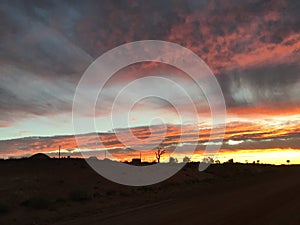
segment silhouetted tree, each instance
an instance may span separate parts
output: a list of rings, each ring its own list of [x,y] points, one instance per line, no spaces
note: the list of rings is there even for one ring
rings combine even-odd
[[[189,157],[185,156],[183,159],[184,164],[185,163],[189,163],[191,159]]]
[[[169,163],[178,163],[178,162],[177,158],[171,157],[169,159]]]
[[[210,164],[214,162],[214,159],[210,157],[206,157],[202,159],[202,163],[205,163]]]
[[[226,163],[230,163],[230,164],[234,163],[234,160],[233,159],[229,159]]]
[[[221,164],[220,160],[215,160],[215,164]]]
[[[290,162],[290,160],[287,160],[288,165]]]
[[[162,155],[167,151],[164,150],[160,147],[158,147],[156,153],[155,151],[156,158],[158,163],[160,163],[160,161],[161,155]]]

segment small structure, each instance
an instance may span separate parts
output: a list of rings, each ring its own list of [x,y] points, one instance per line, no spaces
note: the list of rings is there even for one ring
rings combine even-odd
[[[136,165],[137,166],[141,165],[141,158],[133,158],[131,162],[132,165]]]

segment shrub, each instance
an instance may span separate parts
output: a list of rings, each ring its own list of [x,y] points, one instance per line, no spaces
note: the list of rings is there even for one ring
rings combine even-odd
[[[112,196],[117,194],[118,193],[114,190],[109,190],[107,191],[106,192],[106,196]]]
[[[65,199],[61,197],[58,198],[54,201],[57,203],[66,203],[66,199]]]
[[[69,194],[69,196],[70,200],[78,202],[90,200],[91,198],[86,192],[77,190],[78,191],[74,191]]]
[[[0,203],[0,214],[3,214],[9,212],[9,207],[3,203]]]
[[[50,202],[44,198],[42,197],[33,197],[27,200],[22,202],[21,205],[22,206],[23,206],[34,209],[48,209],[50,206]]]

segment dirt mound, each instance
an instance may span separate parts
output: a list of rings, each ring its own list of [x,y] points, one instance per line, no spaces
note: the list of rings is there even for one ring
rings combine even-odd
[[[42,160],[49,159],[51,158],[47,155],[42,153],[39,153],[35,154],[28,158],[30,159],[37,160]]]

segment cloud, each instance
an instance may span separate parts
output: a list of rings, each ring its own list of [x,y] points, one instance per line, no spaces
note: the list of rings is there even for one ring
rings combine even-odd
[[[203,151],[209,143],[210,128],[203,128],[196,132],[189,126],[182,126],[168,125],[165,133],[164,126],[159,125],[150,127],[139,127],[127,129],[120,129],[117,131],[122,137],[125,143],[119,140],[115,133],[109,133],[87,134],[77,136],[81,142],[80,150],[84,151],[85,156],[87,150],[90,155],[103,155],[104,150],[110,151],[111,154],[115,155],[121,159],[128,157],[128,154],[135,154],[137,148],[153,153],[152,146],[163,146],[171,153],[177,145],[181,150],[178,152],[185,151],[185,145],[194,145],[197,151]],[[300,131],[299,127],[300,123],[300,119],[293,122],[282,121],[280,124],[277,120],[262,123],[246,122],[232,122],[227,125],[226,132],[221,150],[230,152],[241,150],[256,150],[267,151],[274,148],[291,149],[300,149],[300,141],[299,137]],[[0,157],[19,156],[29,155],[39,152],[50,153],[54,153],[58,150],[58,146],[61,145],[63,150],[69,151],[70,153],[79,151],[76,140],[74,136],[55,136],[51,137],[32,137],[0,141]],[[141,140],[140,142],[135,142],[130,135],[130,131],[137,138]],[[100,148],[99,143],[100,139],[104,147]],[[193,138],[198,135],[198,139]]]
[[[11,127],[17,121],[38,116],[50,117],[57,114],[70,113],[75,88],[81,76],[90,63],[104,52],[121,44],[144,39],[155,39],[175,42],[189,48],[201,57],[210,67],[216,75],[224,94],[229,113],[237,117],[252,117],[248,114],[262,114],[269,116],[288,114],[299,114],[300,68],[299,64],[300,52],[300,32],[299,1],[295,0],[266,2],[262,0],[230,1],[177,1],[171,0],[163,1],[150,1],[146,4],[139,1],[126,1],[61,1],[57,3],[50,1],[1,1],[0,6],[1,17],[0,28],[0,127]],[[107,110],[118,91],[127,82],[143,76],[162,74],[177,81],[189,91],[195,101],[203,98],[202,93],[195,89],[191,80],[184,76],[182,72],[170,67],[150,63],[123,69],[103,90],[104,98],[97,116],[108,116]],[[172,110],[169,104],[148,99],[145,104],[138,105],[136,109],[141,112],[157,106],[158,112],[167,114]],[[169,92],[161,84],[149,83],[149,87],[158,87],[163,94]],[[184,107],[185,103],[175,94],[174,101]],[[133,91],[143,93],[146,88],[140,87]],[[121,115],[126,101],[119,107]],[[145,71],[142,76],[139,71]]]
[[[224,94],[226,98],[227,107],[250,107],[261,106],[265,104],[272,108],[281,107],[283,103],[288,107],[299,105],[300,99],[298,93],[300,82],[300,65],[294,64],[274,64],[276,65],[259,66],[248,69],[237,69],[222,75],[218,76]]]
[[[3,17],[0,33],[1,37],[0,52],[0,101],[1,105],[0,110],[0,127],[8,126],[19,120],[36,116],[49,116],[70,111],[75,88],[79,77],[92,60],[92,57],[79,47],[75,45],[58,31],[47,23],[50,18],[52,4],[34,4],[32,8],[24,6],[23,2],[15,3],[11,3],[3,1],[0,6]],[[51,8],[46,9],[40,8],[44,6]]]
[[[1,106],[0,111],[0,124],[4,124],[18,120],[21,118],[27,118],[33,115],[36,116],[50,116],[54,114],[69,111],[71,110],[71,106],[73,95],[74,85],[66,81],[48,80],[31,72],[20,69],[14,66],[3,65],[0,69],[0,96],[1,94],[0,102]]]

